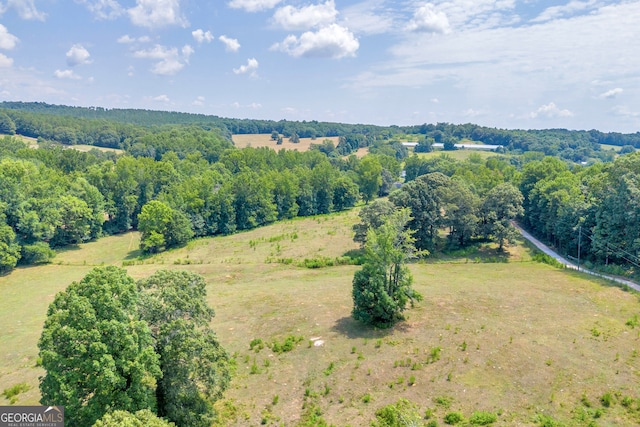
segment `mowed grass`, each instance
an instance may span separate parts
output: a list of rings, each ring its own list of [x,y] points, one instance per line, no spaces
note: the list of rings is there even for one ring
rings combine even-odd
[[[368,426],[378,408],[404,397],[416,403],[423,413],[430,409],[440,426],[447,411],[459,411],[468,417],[477,409],[500,414],[496,425],[533,425],[536,414],[546,414],[572,425],[584,425],[575,418],[589,410],[601,409],[597,425],[633,425],[640,420],[620,403],[625,395],[633,399],[634,412],[638,404],[640,328],[625,324],[640,312],[637,296],[586,276],[532,262],[526,246],[509,247],[509,256],[498,256],[489,245],[453,260],[448,257],[411,265],[416,287],[426,298],[407,312],[407,320],[388,330],[373,330],[351,320],[351,281],[357,265],[309,269],[296,265],[306,258],[334,259],[353,249],[351,226],[357,219],[357,210],[334,215],[297,219],[230,236],[196,240],[184,248],[148,258],[139,258],[137,233],[114,236],[61,253],[52,265],[17,270],[0,279],[0,391],[25,381],[32,389],[19,395],[16,404],[36,404],[38,400],[37,377],[44,372],[35,366],[38,340],[48,305],[54,294],[85,275],[93,265],[125,263],[129,274],[138,279],[162,268],[184,268],[204,275],[208,283],[208,300],[217,313],[212,325],[236,362],[236,372],[223,401],[218,403],[222,425],[294,425],[307,418],[314,407],[328,423],[341,426]],[[289,335],[300,339],[291,352],[275,353],[268,346],[275,341],[282,343]],[[251,341],[258,338],[268,345],[258,352],[248,349]],[[610,392],[614,402],[604,409],[599,398]],[[475,262],[484,259],[508,262]]]

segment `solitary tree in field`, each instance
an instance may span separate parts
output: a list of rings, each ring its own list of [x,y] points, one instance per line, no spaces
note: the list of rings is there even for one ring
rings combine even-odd
[[[423,297],[412,288],[413,278],[406,265],[408,258],[416,254],[412,232],[404,228],[410,219],[410,210],[405,208],[391,214],[387,219],[384,224],[377,228],[370,228],[367,233],[365,261],[361,270],[356,272],[353,279],[353,289],[352,293],[354,304],[352,314],[355,319],[377,327],[388,327],[403,319],[402,313],[406,308],[408,303]]]

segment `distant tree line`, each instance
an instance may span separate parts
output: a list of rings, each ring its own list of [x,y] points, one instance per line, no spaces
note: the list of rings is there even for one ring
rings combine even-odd
[[[625,134],[613,132],[606,133],[595,130],[572,131],[564,129],[532,130],[513,130],[493,128],[471,124],[457,124],[443,123],[408,126],[382,126],[312,121],[262,120],[225,118],[211,115],[136,109],[109,109],[98,107],[73,107],[34,102],[1,102],[0,107],[0,133],[10,134],[14,126],[16,133],[35,138],[39,137],[65,144],[85,144],[116,148],[127,148],[128,144],[134,144],[139,137],[178,126],[189,126],[212,132],[230,141],[232,134],[269,134],[276,132],[286,138],[309,138],[344,137],[340,144],[341,155],[349,154],[358,148],[371,146],[374,141],[398,141],[402,135],[420,135],[427,141],[446,144],[450,146],[462,140],[470,140],[503,147],[502,150],[518,153],[538,151],[550,156],[556,156],[575,162],[586,162],[594,159],[611,162],[614,155],[608,150],[601,150],[600,143],[628,148],[640,148],[640,132]]]

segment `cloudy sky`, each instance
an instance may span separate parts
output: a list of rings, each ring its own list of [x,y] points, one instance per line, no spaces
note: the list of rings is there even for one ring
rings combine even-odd
[[[0,0],[0,100],[48,102],[56,104],[183,111],[239,118],[336,121],[373,124],[472,123],[503,128],[538,128],[599,129],[605,131],[635,132],[640,130],[640,1],[579,0],[212,0]]]

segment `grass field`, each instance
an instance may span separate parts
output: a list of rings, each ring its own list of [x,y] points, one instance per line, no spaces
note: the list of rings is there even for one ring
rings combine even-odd
[[[446,155],[458,161],[463,161],[467,159],[471,156],[476,154],[483,159],[485,159],[499,155],[504,157],[504,154],[501,155],[491,151],[482,150],[461,149],[457,150],[448,151],[440,150],[435,150],[431,152],[425,153],[416,153],[419,157],[427,159],[430,158],[437,157],[441,155]]]
[[[240,134],[231,136],[235,146],[239,148],[251,147],[255,148],[266,147],[271,148],[277,151],[281,149],[294,150],[303,152],[309,150],[312,144],[321,144],[326,139],[332,141],[336,147],[339,141],[339,137],[322,137],[314,139],[308,138],[300,138],[300,143],[290,143],[288,138],[283,138],[283,144],[277,146],[276,142],[271,139],[271,134]],[[358,157],[362,157],[368,153],[368,148],[359,148],[354,154]]]
[[[162,268],[184,268],[204,275],[208,283],[208,300],[217,313],[212,325],[236,362],[236,372],[224,400],[218,403],[222,425],[295,425],[312,419],[318,412],[330,425],[368,426],[378,408],[404,397],[416,403],[423,414],[429,411],[440,426],[449,411],[458,411],[467,417],[479,410],[500,414],[494,426],[535,425],[534,417],[545,414],[568,425],[626,426],[639,424],[640,328],[632,321],[640,312],[638,296],[583,275],[532,262],[529,250],[523,245],[509,248],[509,254],[500,257],[490,245],[411,266],[417,288],[426,299],[407,312],[407,320],[390,330],[372,330],[351,320],[351,281],[357,266],[341,266],[313,269],[297,266],[301,260],[322,257],[333,259],[356,247],[349,227],[357,220],[356,210],[335,215],[291,220],[236,235],[192,241],[187,247],[140,260],[137,233],[114,236],[62,252],[51,265],[16,270],[0,280],[0,391],[24,382],[31,388],[17,396],[16,404],[37,404],[38,398],[37,342],[46,310],[55,293],[86,274],[93,265],[109,264],[124,265],[133,278],[143,278]],[[275,354],[267,347],[257,352],[248,348],[253,339],[282,343],[288,335],[301,339],[291,352]],[[0,405],[9,403],[0,396]]]
[[[82,152],[86,152],[92,149],[96,149],[103,152],[113,152],[117,154],[121,154],[124,153],[124,150],[112,148],[101,147],[83,144],[79,144],[70,146],[65,146],[61,144],[57,144],[62,147],[74,149]],[[0,136],[10,136],[15,137],[19,139],[28,144],[29,148],[38,148],[38,139],[21,135],[6,135],[0,134]]]
[[[292,150],[305,151],[309,150],[311,144],[321,144],[326,139],[330,140],[337,146],[339,137],[320,137],[315,139],[307,138],[300,138],[300,143],[295,143],[289,142],[289,138],[283,137],[283,143],[277,146],[276,142],[271,139],[271,134],[240,134],[231,136],[235,146],[239,148],[252,147],[254,148],[265,147],[273,148],[275,151],[283,148]]]

